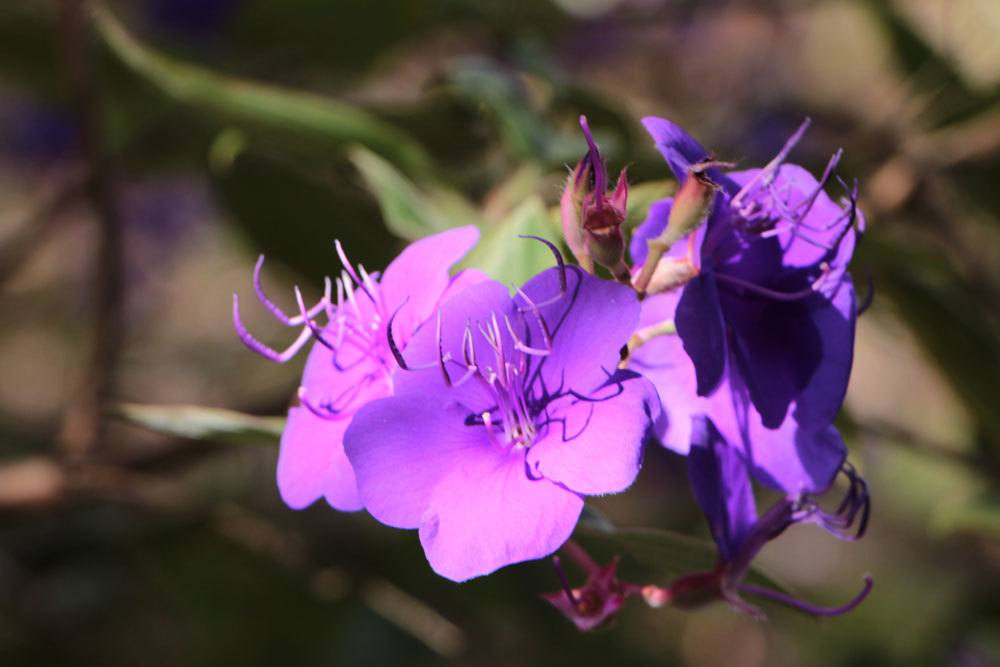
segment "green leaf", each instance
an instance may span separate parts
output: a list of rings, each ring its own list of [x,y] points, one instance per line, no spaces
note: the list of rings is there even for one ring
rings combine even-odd
[[[284,428],[285,417],[262,417],[224,409],[190,405],[160,405],[124,403],[114,407],[114,414],[125,420],[156,432],[191,439],[221,441],[237,443],[276,444]]]
[[[543,202],[538,196],[531,196],[499,223],[486,227],[479,242],[462,263],[462,267],[474,267],[482,270],[496,280],[509,284],[520,285],[542,270],[555,264],[552,253],[545,245],[535,240],[518,238],[523,235],[539,236],[558,243],[559,232]]]
[[[378,202],[387,227],[396,235],[407,240],[414,240],[442,230],[463,225],[480,223],[480,215],[471,204],[460,195],[440,186],[427,186],[423,191],[409,180],[388,161],[369,150],[359,147],[350,152],[350,159],[361,174],[367,186]]]
[[[318,95],[226,76],[202,67],[185,63],[152,50],[136,40],[108,10],[97,5],[93,13],[98,30],[105,43],[122,63],[174,101],[217,116],[222,123],[252,127],[298,139],[315,150],[341,149],[349,144],[361,143],[412,174],[427,174],[433,165],[422,147],[401,130],[358,108]]]

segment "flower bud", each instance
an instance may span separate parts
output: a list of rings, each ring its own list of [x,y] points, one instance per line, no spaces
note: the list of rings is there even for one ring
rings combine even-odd
[[[580,116],[580,124],[588,145],[588,152],[580,161],[568,179],[560,203],[561,221],[566,242],[583,268],[592,273],[595,262],[608,269],[620,280],[628,280],[628,270],[624,260],[625,243],[620,226],[625,222],[628,187],[625,170],[621,171],[614,190],[608,195],[608,180],[606,166],[595,143],[585,116]]]
[[[621,229],[626,217],[626,205],[628,188],[625,170],[623,168],[610,200],[603,191],[596,191],[588,194],[583,201],[582,212],[584,239],[589,255],[599,264],[610,270],[618,277],[623,271],[627,276],[627,269],[624,264],[624,256],[625,244]]]
[[[709,215],[719,185],[710,179],[706,172],[710,168],[730,165],[709,159],[692,165],[689,169],[687,177],[675,195],[671,208],[666,230],[655,242],[665,245],[667,249],[680,239],[697,229]]]
[[[586,155],[577,165],[568,178],[560,202],[560,215],[565,242],[581,266],[589,272],[593,272],[593,263],[589,256],[585,242],[581,218],[581,211],[588,183],[590,166]]]

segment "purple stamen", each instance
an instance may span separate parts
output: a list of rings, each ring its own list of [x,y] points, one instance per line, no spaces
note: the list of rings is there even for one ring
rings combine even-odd
[[[718,280],[728,283],[764,297],[780,301],[797,301],[808,297],[816,292],[829,273],[830,267],[824,262],[821,266],[821,275],[808,287],[796,292],[784,292],[770,289],[731,275],[716,272],[715,275]]]
[[[558,295],[540,304],[535,304],[538,308],[546,306],[556,302],[566,294],[567,290],[567,280],[566,273],[567,269],[564,258],[556,245],[547,239],[538,236],[530,235],[519,235],[519,238],[536,240],[547,246],[554,256],[559,272],[559,276],[560,290]]]
[[[402,306],[399,307],[389,318],[386,331],[387,335],[387,341],[390,351],[398,365],[403,370],[411,370],[399,349],[394,339],[392,331],[392,326],[396,316]]]
[[[343,268],[356,284],[362,284],[362,280],[358,277],[346,255],[346,254],[338,239],[334,241],[336,251]]]
[[[554,568],[563,590],[573,608],[578,608],[580,601],[576,596],[573,590],[569,584],[568,579],[561,565],[561,560],[558,555],[554,555],[552,558]]]
[[[303,328],[296,340],[284,350],[280,352],[273,349],[252,336],[242,322],[239,310],[239,297],[234,292],[233,299],[233,324],[241,341],[250,349],[265,358],[277,363],[284,363],[293,358],[311,337],[311,331],[307,328]]]
[[[438,355],[438,365],[443,377],[446,386],[451,387],[453,386],[452,380],[446,368],[446,362],[451,358],[443,350],[441,310],[438,310],[436,320],[436,336]]]
[[[547,349],[551,350],[552,346],[552,337],[547,325],[543,318],[537,305],[533,303],[529,296],[519,288],[517,288],[517,293],[528,305],[528,309],[519,309],[520,312],[531,312],[539,326],[540,331]]]
[[[298,286],[294,286],[293,289],[297,304],[299,308],[300,315],[307,329],[311,332],[313,336],[318,342],[332,351],[336,351],[336,347],[331,343],[327,341],[322,333],[315,323],[310,317],[305,307],[304,300],[301,291]]]
[[[841,615],[851,611],[861,604],[873,588],[873,578],[869,575],[865,575],[863,588],[853,599],[842,605],[834,607],[821,607],[802,601],[780,592],[770,589],[750,584],[741,584],[739,588],[740,592],[762,597],[814,616],[821,617],[829,617]]]
[[[800,140],[811,124],[811,119],[807,117],[792,136],[786,142],[779,152],[754,178],[747,182],[733,198],[731,205],[735,208],[740,208],[742,200],[756,185],[762,178],[767,186],[773,178],[774,174]]]
[[[546,356],[550,354],[551,349],[542,349],[530,347],[520,339],[514,330],[513,326],[508,316],[505,315],[504,318],[506,326],[515,344],[515,349],[530,355],[537,356]]]

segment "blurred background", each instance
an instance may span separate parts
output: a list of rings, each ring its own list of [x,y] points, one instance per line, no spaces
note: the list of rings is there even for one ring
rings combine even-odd
[[[1000,5],[994,0],[794,0],[752,3],[669,0],[554,0],[517,4],[491,0],[283,0],[132,0],[118,3],[24,0],[0,5],[0,458],[0,665],[438,665],[577,664],[982,666],[1000,664],[1000,186]],[[316,296],[322,275],[340,270],[332,242],[337,237],[368,268],[380,268],[410,239],[468,221],[483,226],[484,242],[470,261],[514,281],[552,260],[512,238],[520,232],[558,237],[553,212],[567,168],[584,150],[575,118],[587,113],[612,170],[630,166],[630,225],[673,184],[637,120],[647,113],[670,117],[724,158],[745,167],[766,163],[806,115],[814,122],[792,159],[817,173],[838,146],[847,151],[839,174],[858,180],[869,227],[852,269],[861,293],[874,284],[874,304],[859,323],[855,371],[840,425],[872,490],[875,511],[865,540],[841,544],[813,527],[794,528],[761,554],[760,565],[808,600],[834,605],[854,595],[866,571],[876,579],[872,596],[852,615],[820,622],[769,606],[770,623],[757,623],[719,603],[690,613],[629,603],[612,628],[584,636],[537,596],[559,586],[548,561],[523,564],[459,587],[431,573],[413,533],[383,528],[363,513],[343,515],[321,505],[296,513],[281,505],[273,479],[280,420],[298,383],[303,357],[278,367],[246,351],[232,331],[231,294],[242,293],[244,319],[255,334],[279,347],[292,339],[252,298],[251,273],[258,253],[267,254],[263,281],[275,301],[293,310],[292,284]],[[638,483],[627,495],[597,499],[594,505],[618,526],[647,526],[707,538],[680,459],[651,448]],[[683,549],[666,539],[622,552],[622,575],[665,583],[681,571],[712,565],[711,550]]]

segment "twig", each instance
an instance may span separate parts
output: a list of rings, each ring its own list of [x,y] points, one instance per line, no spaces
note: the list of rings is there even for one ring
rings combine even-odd
[[[89,167],[88,197],[93,208],[99,228],[93,291],[95,297],[92,348],[88,367],[81,385],[66,411],[58,439],[63,453],[71,460],[81,461],[103,437],[106,423],[102,408],[113,392],[115,369],[123,337],[124,260],[123,255],[123,224],[116,197],[114,171],[103,145],[99,116],[99,90],[94,76],[89,24],[89,3],[85,0],[59,0],[59,44],[79,129],[84,158]]]

